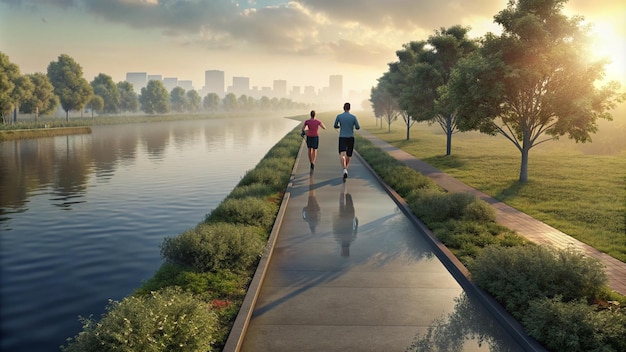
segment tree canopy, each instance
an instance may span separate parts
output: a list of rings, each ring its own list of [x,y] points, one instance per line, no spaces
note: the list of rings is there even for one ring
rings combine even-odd
[[[162,82],[156,80],[152,80],[147,83],[147,86],[141,89],[141,94],[139,98],[142,111],[148,114],[152,114],[156,113],[163,114],[170,111],[170,96]]]
[[[120,103],[119,107],[121,111],[130,112],[134,112],[138,111],[139,107],[139,102],[137,93],[134,90],[132,83],[126,81],[122,81],[117,83],[117,88],[120,94]]]
[[[15,108],[15,102],[13,98],[15,86],[15,81],[20,75],[20,71],[18,66],[10,61],[8,56],[0,51],[0,113],[3,118]]]
[[[42,73],[36,73],[28,75],[28,76],[34,87],[31,97],[22,102],[20,109],[24,112],[29,113],[35,113],[37,119],[40,114],[48,114],[54,112],[58,104],[58,99],[54,93],[54,87],[46,75]]]
[[[569,18],[562,14],[563,6],[566,0],[520,0],[509,2],[508,6],[494,17],[495,21],[503,27],[503,33],[499,36],[489,33],[483,38],[479,52],[462,61],[454,69],[448,89],[448,97],[459,113],[458,128],[463,131],[476,130],[493,135],[500,134],[512,142],[521,153],[520,182],[528,181],[528,158],[530,149],[543,142],[565,136],[580,142],[590,141],[592,133],[597,131],[597,118],[612,119],[608,111],[625,98],[618,91],[618,84],[612,81],[599,89],[595,84],[604,77],[605,61],[591,62],[586,39],[587,29],[582,26],[580,17]]]
[[[48,67],[47,72],[48,77],[54,88],[54,92],[59,98],[61,106],[66,113],[66,119],[69,119],[69,110],[82,110],[90,100],[93,94],[93,90],[90,84],[83,77],[82,67],[66,54],[63,54],[58,57],[58,61],[51,62]]]
[[[95,77],[91,84],[95,94],[103,98],[104,105],[102,109],[103,113],[113,114],[117,114],[120,110],[120,93],[117,86],[114,82],[111,76],[101,73]]]

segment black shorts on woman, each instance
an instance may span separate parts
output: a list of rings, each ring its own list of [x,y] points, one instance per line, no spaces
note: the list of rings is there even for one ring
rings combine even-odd
[[[307,136],[306,138],[306,142],[307,148],[318,149],[319,143],[319,136]]]
[[[346,156],[351,157],[353,153],[353,150],[355,142],[355,138],[353,137],[339,137],[338,149],[339,153],[346,152]]]

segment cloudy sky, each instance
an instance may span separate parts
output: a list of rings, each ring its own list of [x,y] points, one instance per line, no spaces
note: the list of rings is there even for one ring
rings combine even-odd
[[[387,64],[396,60],[395,52],[405,43],[415,40],[424,40],[437,29],[458,24],[471,27],[470,37],[478,37],[489,31],[498,33],[500,28],[493,23],[493,16],[506,7],[507,0],[299,0],[295,1],[261,0],[0,0],[0,48],[21,70],[22,74],[46,71],[48,64],[62,54],[68,54],[82,66],[85,78],[90,81],[101,72],[110,75],[115,82],[124,80],[127,72],[144,72],[193,81],[194,89],[201,89],[204,84],[204,70],[216,69],[225,71],[227,85],[232,84],[232,76],[250,77],[251,86],[268,87],[277,79],[287,80],[288,87],[312,85],[319,89],[328,86],[329,75],[343,74],[345,94],[350,90],[369,90],[387,69]],[[615,60],[606,72],[626,86],[626,2],[622,0],[570,0],[564,8],[567,15],[583,15],[588,23],[593,23],[599,36],[597,51]]]

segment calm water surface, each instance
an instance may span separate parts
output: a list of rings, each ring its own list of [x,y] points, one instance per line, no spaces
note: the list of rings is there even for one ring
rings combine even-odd
[[[273,146],[297,125],[297,121],[281,118],[237,118],[93,127],[93,134],[4,142],[0,142],[0,209],[1,331],[3,351],[54,351],[82,329],[78,316],[101,316],[109,299],[121,300],[154,274],[162,262],[158,248],[164,237],[175,236],[198,223],[234,188],[246,171],[252,169]]]

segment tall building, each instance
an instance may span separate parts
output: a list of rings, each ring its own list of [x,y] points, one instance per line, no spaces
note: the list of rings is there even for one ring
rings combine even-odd
[[[247,77],[233,77],[233,82],[232,89],[230,92],[234,93],[238,97],[243,94],[248,95],[250,92],[250,79]]]
[[[170,92],[176,87],[178,86],[178,78],[176,77],[165,77],[167,78],[163,78],[163,83],[167,91]]]
[[[279,98],[285,98],[287,95],[287,81],[285,80],[274,80],[273,83],[273,89],[274,97]]]
[[[179,80],[178,82],[178,86],[184,89],[186,90],[184,91],[189,91],[194,89],[193,86],[193,82],[190,80]]]
[[[147,77],[147,81],[153,81],[151,80],[161,81],[163,80],[162,75],[148,75]]]
[[[217,93],[221,98],[224,94],[225,82],[225,78],[224,71],[216,70],[206,70],[205,73],[205,85],[203,89],[205,95],[209,93]]]
[[[329,88],[328,92],[329,96],[328,97],[330,102],[334,103],[343,101],[343,79],[342,75],[331,75],[329,78]]]
[[[132,83],[134,91],[138,94],[140,94],[142,88],[146,87],[147,81],[147,73],[145,72],[128,72],[126,75],[126,82]]]

